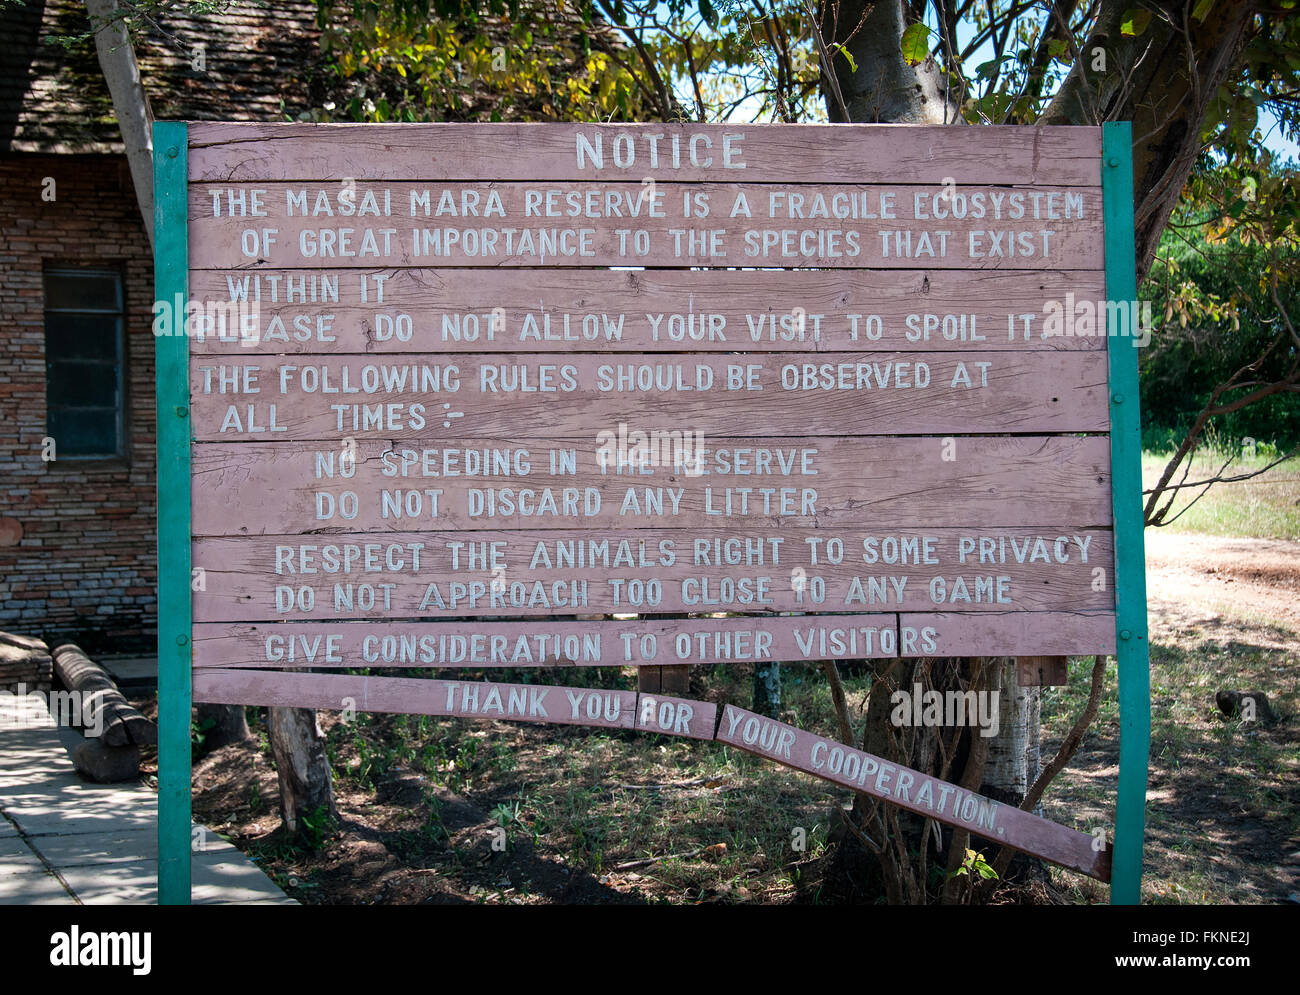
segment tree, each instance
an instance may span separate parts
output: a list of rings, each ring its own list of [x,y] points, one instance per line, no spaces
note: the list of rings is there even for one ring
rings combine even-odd
[[[1143,359],[1144,393],[1155,402],[1154,415],[1176,429],[1179,440],[1156,485],[1147,492],[1145,515],[1148,526],[1173,523],[1217,482],[1247,480],[1300,453],[1300,337],[1292,318],[1300,269],[1300,176],[1294,167],[1279,170],[1266,150],[1249,150],[1253,154],[1196,174],[1166,231],[1148,283],[1156,306],[1164,310],[1167,331]],[[1190,480],[1196,454],[1208,441],[1225,441],[1228,453],[1217,470]],[[1256,441],[1279,444],[1281,454],[1241,473],[1232,469],[1239,455],[1256,449]]]
[[[1158,444],[1166,440],[1184,453],[1181,469],[1173,459],[1166,467],[1167,484],[1162,495],[1148,495],[1148,524],[1171,523],[1195,503],[1215,478],[1247,479],[1300,452],[1300,398],[1295,389],[1298,352],[1289,317],[1296,308],[1295,272],[1300,265],[1300,235],[1296,230],[1300,177],[1294,168],[1279,168],[1266,153],[1248,167],[1222,167],[1194,179],[1166,229],[1148,281],[1153,309],[1165,317],[1165,331],[1142,356],[1143,408]],[[1189,479],[1197,446],[1214,449],[1223,462],[1209,479]],[[1267,457],[1245,472],[1233,468],[1241,453]]]
[[[93,33],[99,62],[112,100],[115,116],[121,133],[145,232],[153,245],[153,213],[152,114],[122,10],[115,0],[86,0],[85,5]]]
[[[247,723],[246,711],[243,705],[228,705],[200,704],[196,707],[196,715],[205,753],[232,744],[245,741],[251,736]]]
[[[501,120],[637,120],[648,115],[627,60],[634,57],[619,44],[615,31],[601,20],[591,4],[559,6],[545,3],[483,4],[429,0],[382,5],[360,0],[348,3],[318,0],[323,50],[337,81],[334,93],[320,110],[319,119],[385,122]]]
[[[323,734],[319,726],[316,710],[303,708],[269,707],[268,712],[268,732],[276,768],[280,794],[280,808],[283,827],[287,832],[314,845],[337,818],[331,773]]]

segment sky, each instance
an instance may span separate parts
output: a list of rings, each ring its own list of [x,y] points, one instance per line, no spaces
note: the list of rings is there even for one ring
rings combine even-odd
[[[1300,163],[1300,145],[1284,136],[1279,122],[1265,107],[1260,114],[1260,129],[1264,134],[1263,144],[1281,160],[1289,159],[1294,163]]]

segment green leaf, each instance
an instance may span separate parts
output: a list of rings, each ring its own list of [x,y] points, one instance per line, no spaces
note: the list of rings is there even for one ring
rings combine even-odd
[[[929,55],[929,30],[924,23],[918,22],[909,26],[903,33],[900,45],[900,49],[905,59],[909,65],[916,65],[924,61]]]
[[[1203,22],[1213,6],[1215,0],[1198,0],[1192,12],[1192,16],[1195,20]]]
[[[855,60],[847,48],[842,44],[837,44],[836,47],[849,64],[851,72],[856,73],[857,69],[856,61]]]
[[[1239,139],[1249,141],[1258,123],[1258,107],[1250,99],[1238,99],[1235,103],[1229,116],[1229,126]]]
[[[1132,37],[1140,36],[1149,25],[1152,18],[1152,12],[1139,8],[1132,8],[1124,12],[1121,21],[1121,35]]]

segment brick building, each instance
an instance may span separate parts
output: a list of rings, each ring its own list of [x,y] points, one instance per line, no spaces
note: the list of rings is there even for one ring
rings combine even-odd
[[[156,629],[153,277],[151,252],[93,44],[89,38],[67,52],[44,39],[83,33],[88,25],[83,4],[70,0],[28,0],[24,6],[0,8],[0,392],[0,629],[37,635],[50,643],[73,638],[91,651],[149,649]],[[241,6],[198,23],[169,17],[167,42],[145,39],[136,47],[142,75],[156,119],[291,120],[311,106],[319,48],[313,0],[282,0],[268,9]]]

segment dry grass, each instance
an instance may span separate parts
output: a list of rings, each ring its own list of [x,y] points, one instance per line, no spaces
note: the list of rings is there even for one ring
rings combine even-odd
[[[1293,459],[1274,467],[1258,477],[1240,482],[1216,484],[1192,504],[1200,488],[1185,489],[1179,496],[1167,518],[1171,519],[1186,507],[1187,511],[1165,528],[1175,531],[1225,536],[1283,539],[1300,539],[1300,460]],[[1196,457],[1186,481],[1191,482],[1212,478],[1223,465],[1225,458],[1206,453]],[[1151,488],[1157,483],[1168,458],[1145,452],[1142,460],[1144,488]],[[1223,472],[1230,477],[1266,466],[1268,461],[1262,455],[1239,460]],[[1173,484],[1181,479],[1181,470]]]

